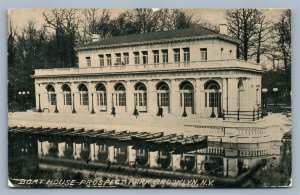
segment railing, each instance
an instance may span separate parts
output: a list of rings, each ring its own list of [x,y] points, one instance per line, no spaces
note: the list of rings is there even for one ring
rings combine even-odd
[[[223,120],[230,119],[234,119],[238,121],[243,120],[251,120],[253,121],[261,119],[265,116],[264,110],[261,108],[256,108],[258,109],[254,109],[251,111],[242,111],[239,109],[236,111],[227,111],[223,110]]]
[[[248,62],[243,61],[234,59],[235,60],[225,60],[203,61],[192,61],[188,62],[170,63],[147,64],[129,65],[118,65],[98,67],[71,68],[65,68],[43,69],[36,69],[33,77],[46,76],[66,75],[87,74],[103,73],[122,72],[147,71],[156,70],[167,70],[190,69],[211,69],[230,68],[228,69],[237,68],[241,68],[250,69],[256,71],[261,71],[261,66],[257,64],[253,64]]]

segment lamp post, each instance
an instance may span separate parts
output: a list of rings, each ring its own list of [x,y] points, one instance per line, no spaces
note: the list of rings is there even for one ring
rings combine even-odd
[[[268,90],[267,88],[263,88],[262,90],[263,98],[263,107],[266,108],[267,104],[267,97],[266,97]]]
[[[90,114],[95,114],[94,106],[94,102],[93,97],[94,94],[93,93],[91,94],[92,100],[92,109]]]
[[[277,106],[277,97],[276,97],[278,92],[278,88],[273,88],[274,96],[274,106]]]

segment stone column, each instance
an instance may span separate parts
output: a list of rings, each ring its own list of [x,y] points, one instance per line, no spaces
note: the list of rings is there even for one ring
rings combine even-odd
[[[115,150],[114,146],[109,146],[108,149],[108,159],[110,162],[114,162],[115,160]]]
[[[80,105],[79,99],[78,88],[77,89],[78,83],[71,83],[70,87],[71,89],[71,93],[72,107],[72,111],[75,106],[75,110],[78,114],[79,109],[79,105]],[[73,104],[74,102],[74,106]]]
[[[180,99],[179,86],[178,84],[179,82],[175,80],[171,80],[170,85],[170,113],[175,115],[179,115],[179,117],[181,113],[182,115],[180,108]]]
[[[202,109],[203,111],[204,104],[201,104],[201,102],[202,102],[200,98],[201,94],[201,90],[203,89],[202,83],[200,79],[196,79],[194,89],[195,87],[194,98],[194,103],[195,107],[194,110],[195,114],[200,114],[201,112]]]
[[[196,163],[197,163],[196,165],[197,173],[201,173],[205,171],[204,165],[205,161],[205,155],[203,155],[197,154],[196,157]]]
[[[91,82],[89,82],[87,86],[88,87],[89,103],[88,108],[89,114],[92,110],[92,105],[93,105],[95,113],[97,113],[96,108],[96,101],[95,101],[97,97],[95,86],[95,84]],[[92,99],[92,95],[93,93],[93,97]]]
[[[39,100],[40,88],[39,84],[35,83],[35,97],[36,109],[39,109]]]
[[[238,79],[236,78],[229,78],[228,81],[228,107],[229,111],[237,111],[238,108],[237,103],[237,91]]]
[[[132,163],[133,165],[136,159],[136,150],[132,148],[134,146],[128,146],[127,149],[128,153],[127,151],[128,157],[128,163],[131,167]]]
[[[48,95],[46,88],[46,84],[40,84],[40,92],[39,90],[40,98],[40,104],[41,104],[40,106],[43,111],[43,108],[49,108],[50,110],[50,107]]]
[[[150,152],[149,153],[149,162],[150,168],[157,167],[158,167],[157,161],[158,157],[158,151],[152,151]]]
[[[64,152],[66,147],[66,143],[64,142],[60,143],[58,143],[58,157],[63,157],[64,156]]]
[[[113,99],[112,98],[112,94],[114,91],[113,87],[114,83],[110,82],[107,82],[106,88],[107,92],[107,113],[110,114],[111,112],[112,107],[112,103]]]
[[[222,81],[222,90],[221,88],[222,94],[222,113],[224,108],[225,112],[226,113],[228,101],[227,103],[227,89],[228,91],[227,84],[227,78],[223,78]]]
[[[148,83],[147,88],[147,112],[153,116],[155,116],[158,110],[157,101],[157,95],[155,85],[156,85],[156,81],[151,81],[151,80],[146,83]]]
[[[172,167],[173,171],[175,171],[181,168],[180,163],[181,159],[181,155],[179,154],[172,154]]]
[[[205,81],[201,79],[198,82],[197,89],[200,90],[199,93],[199,97],[196,98],[199,98],[199,102],[200,106],[198,104],[198,106],[200,110],[200,112],[198,114],[200,113],[201,116],[205,116],[205,94],[204,85]]]
[[[224,176],[227,177],[236,177],[238,174],[238,159],[234,158],[223,158],[223,164]]]
[[[56,95],[56,102],[57,110],[60,112],[64,111],[63,110],[64,104],[63,100],[63,96],[62,92],[61,85],[60,83],[56,83],[54,86]]]
[[[126,88],[126,112],[130,115],[132,115],[134,110],[134,83],[133,81],[127,81],[125,86]]]

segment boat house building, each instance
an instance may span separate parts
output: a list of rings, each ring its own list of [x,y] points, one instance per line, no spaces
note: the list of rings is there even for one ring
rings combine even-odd
[[[185,29],[170,31],[112,37],[105,39],[99,39],[87,44],[76,47],[78,58],[78,67],[72,68],[36,69],[33,76],[35,80],[36,108],[42,111],[65,113],[110,114],[114,109],[117,114],[133,114],[135,110],[142,114],[155,116],[161,109],[164,116],[172,115],[181,117],[184,112],[188,115],[198,115],[202,117],[216,117],[221,116],[222,112],[239,110],[250,111],[259,106],[261,99],[261,65],[255,64],[237,59],[237,46],[239,41],[227,35],[227,29],[226,25],[220,25],[220,33],[203,28]]]

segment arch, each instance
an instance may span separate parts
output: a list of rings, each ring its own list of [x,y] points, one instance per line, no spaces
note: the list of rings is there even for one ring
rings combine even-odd
[[[117,85],[116,83],[114,87],[115,91],[126,91],[126,89],[124,85],[125,84],[119,83],[117,83]]]
[[[69,85],[67,84],[63,84],[61,87],[63,94],[63,101],[64,105],[66,105],[70,106],[72,104],[71,101],[72,101],[71,98],[71,89]]]
[[[146,105],[147,107],[147,88],[145,84],[141,82],[137,82],[134,86],[135,91],[134,94],[134,103],[135,107],[139,109],[139,111],[146,112],[147,110]]]
[[[239,80],[238,85],[238,89],[240,90],[244,90],[244,88],[243,81],[241,80]]]
[[[62,91],[65,92],[71,92],[71,89],[69,85],[67,84],[63,84],[61,87]]]
[[[214,80],[210,80],[208,81],[204,84],[204,88],[205,90],[212,89],[217,90],[221,89],[221,88],[218,82]]]
[[[185,90],[192,91],[194,90],[194,87],[192,83],[188,81],[182,81],[179,86],[180,91],[181,90]]]
[[[146,91],[147,89],[146,85],[144,84],[145,83],[139,82],[135,84],[134,88],[136,91],[141,90],[142,91]]]
[[[102,83],[98,83],[95,88],[96,88],[96,91],[106,91],[106,88],[104,84]]]
[[[82,83],[78,85],[78,90],[81,92],[88,92],[88,87],[84,84]]]
[[[51,92],[55,92],[55,89],[52,84],[48,84],[46,87],[48,93]]]
[[[168,91],[169,90],[169,86],[166,82],[162,81],[158,83],[157,82],[156,89],[159,90],[163,90]]]

